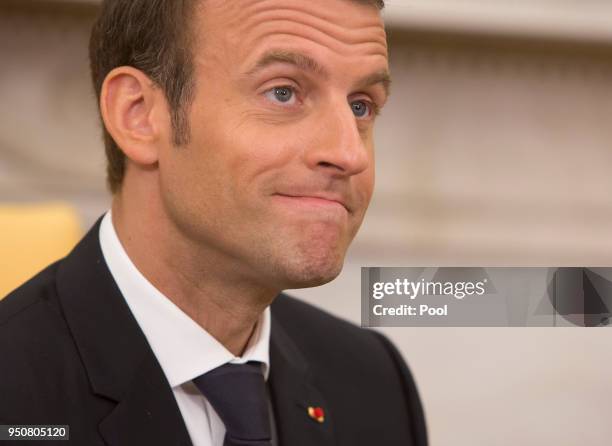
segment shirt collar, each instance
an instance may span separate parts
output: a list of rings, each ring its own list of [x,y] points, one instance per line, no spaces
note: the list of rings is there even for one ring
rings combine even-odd
[[[152,349],[171,386],[175,387],[226,363],[244,363],[248,361],[260,361],[263,365],[264,376],[266,380],[269,373],[269,347],[271,316],[269,306],[264,310],[248,343],[244,354],[240,357],[235,356],[156,288],[143,276],[130,259],[121,244],[113,225],[110,209],[101,222],[99,236],[103,256],[113,277]]]

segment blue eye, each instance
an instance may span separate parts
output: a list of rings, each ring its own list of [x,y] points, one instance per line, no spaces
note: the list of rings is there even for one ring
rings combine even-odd
[[[355,101],[350,104],[353,112],[356,117],[361,118],[368,117],[370,114],[370,106],[366,101],[358,100],[360,101]]]
[[[286,86],[280,87],[275,87],[265,92],[265,96],[272,101],[279,102],[285,104],[289,104],[295,101],[295,93],[292,87]]]

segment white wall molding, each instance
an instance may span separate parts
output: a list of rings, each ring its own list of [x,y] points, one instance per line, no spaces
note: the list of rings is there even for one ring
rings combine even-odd
[[[608,2],[586,1],[582,2],[538,1],[519,1],[511,2],[499,0],[388,0],[384,18],[389,26],[408,29],[446,32],[486,34],[496,36],[510,36],[550,40],[567,40],[597,43],[612,43],[612,4]]]

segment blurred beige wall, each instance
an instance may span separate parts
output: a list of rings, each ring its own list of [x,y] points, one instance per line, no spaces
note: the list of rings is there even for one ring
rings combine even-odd
[[[359,324],[360,266],[547,265],[611,266],[612,262],[612,157],[610,116],[612,111],[612,39],[607,30],[612,28],[612,10],[603,2],[539,1],[510,3],[498,1],[391,1],[387,14],[394,81],[389,105],[383,112],[377,130],[377,191],[366,222],[351,250],[343,275],[327,286],[294,294]],[[607,413],[612,394],[612,357],[606,353],[612,340],[612,332],[604,329],[403,329],[384,329],[404,353],[419,384],[425,404],[433,446],[513,445],[608,445],[612,432]],[[104,183],[104,159],[92,90],[89,85],[86,48],[89,28],[96,11],[95,2],[21,1],[0,2],[0,185],[0,202],[65,200],[75,205],[87,228],[109,205]]]
[[[0,103],[0,202],[19,201],[66,200],[77,207],[86,225],[91,224],[97,216],[105,210],[109,202],[104,183],[105,163],[93,91],[89,79],[87,45],[90,27],[97,9],[90,5],[73,6],[25,0],[13,1],[4,0],[0,5]]]

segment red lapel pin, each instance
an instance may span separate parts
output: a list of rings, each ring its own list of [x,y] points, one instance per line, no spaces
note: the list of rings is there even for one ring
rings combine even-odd
[[[308,409],[308,413],[310,417],[320,423],[323,423],[325,418],[324,411],[321,407],[315,407],[309,406]]]

